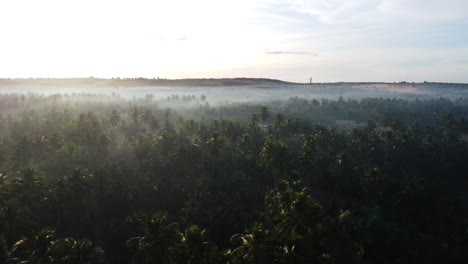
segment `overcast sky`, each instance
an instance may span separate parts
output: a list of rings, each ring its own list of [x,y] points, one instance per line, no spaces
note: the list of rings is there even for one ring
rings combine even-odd
[[[317,82],[350,81],[423,81],[468,82],[468,0],[435,1],[431,0],[240,0],[225,1],[221,0],[127,0],[0,0],[0,77],[156,77],[169,78],[234,77],[264,77],[307,83],[310,77]]]

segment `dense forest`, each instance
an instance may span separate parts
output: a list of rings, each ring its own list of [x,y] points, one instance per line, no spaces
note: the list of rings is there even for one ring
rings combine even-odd
[[[374,98],[355,100],[341,98],[337,100],[293,98],[262,103],[230,103],[211,105],[204,96],[187,95],[156,99],[150,95],[135,99],[89,94],[66,94],[43,95],[31,94],[0,94],[0,263],[16,264],[71,263],[231,263],[468,263],[468,98],[413,100]]]

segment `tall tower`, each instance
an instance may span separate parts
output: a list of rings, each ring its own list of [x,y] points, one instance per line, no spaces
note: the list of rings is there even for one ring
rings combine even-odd
[[[312,77],[310,77],[310,84],[312,84]]]

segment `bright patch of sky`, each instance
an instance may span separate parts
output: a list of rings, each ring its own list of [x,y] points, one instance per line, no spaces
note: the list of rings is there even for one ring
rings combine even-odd
[[[317,82],[350,81],[423,81],[468,82],[468,1],[464,0],[269,0],[238,0],[234,1],[214,0],[175,0],[169,1],[151,0],[78,0],[1,0],[0,5],[0,77],[160,77],[164,78],[243,77],[263,77],[302,82],[307,82],[311,76]]]

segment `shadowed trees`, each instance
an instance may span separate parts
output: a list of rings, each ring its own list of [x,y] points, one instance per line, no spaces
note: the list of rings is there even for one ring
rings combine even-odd
[[[466,263],[468,212],[466,190],[468,182],[464,172],[468,171],[466,129],[467,101],[381,99],[322,101],[294,98],[273,102],[211,106],[206,102],[198,108],[160,108],[152,96],[127,100],[89,95],[53,96],[28,95],[24,97],[5,96],[7,112],[0,114],[0,263],[373,263]],[[174,94],[164,106],[193,103],[194,97]],[[356,127],[341,127],[334,121],[339,118],[355,118]]]

